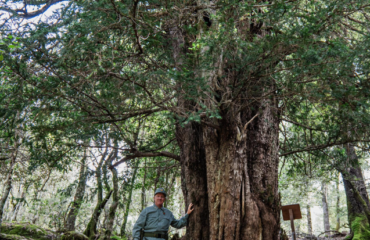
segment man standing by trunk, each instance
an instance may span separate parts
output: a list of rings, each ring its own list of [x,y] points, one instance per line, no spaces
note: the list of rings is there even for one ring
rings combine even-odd
[[[159,188],[155,191],[154,198],[154,204],[151,206],[146,208],[141,212],[139,217],[134,226],[133,231],[133,236],[134,240],[151,240],[168,239],[168,231],[170,224],[172,227],[179,228],[183,227],[186,225],[189,214],[193,211],[193,204],[190,204],[186,215],[179,220],[175,219],[171,211],[163,207],[163,203],[165,202],[166,198],[166,193],[163,188]]]

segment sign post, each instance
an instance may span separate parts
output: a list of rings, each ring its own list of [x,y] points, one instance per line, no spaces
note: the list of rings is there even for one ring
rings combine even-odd
[[[291,223],[292,235],[293,240],[296,240],[296,237],[294,223],[294,219],[300,219],[302,218],[299,204],[294,204],[292,205],[286,205],[281,207],[283,216],[283,220],[286,221],[290,220]]]

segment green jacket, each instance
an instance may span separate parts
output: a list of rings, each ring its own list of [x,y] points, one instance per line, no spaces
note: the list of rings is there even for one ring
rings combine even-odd
[[[134,226],[133,231],[133,240],[140,240],[140,229],[144,229],[145,232],[168,232],[169,226],[177,228],[181,228],[185,226],[188,218],[188,214],[187,214],[179,220],[175,219],[171,211],[163,207],[159,208],[154,204],[146,208],[141,212],[139,217]],[[146,237],[145,236],[144,240],[158,240],[158,238]]]

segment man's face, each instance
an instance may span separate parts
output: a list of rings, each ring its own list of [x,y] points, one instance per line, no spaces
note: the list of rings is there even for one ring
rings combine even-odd
[[[164,194],[162,193],[157,193],[154,197],[154,202],[157,207],[162,207],[162,206],[166,199]]]

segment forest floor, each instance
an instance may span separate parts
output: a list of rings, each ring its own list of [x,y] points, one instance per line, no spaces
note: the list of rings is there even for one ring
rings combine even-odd
[[[0,227],[0,240],[34,240],[32,239],[45,240],[57,239],[64,240],[89,240],[86,236],[80,233],[76,232],[62,232],[58,233],[47,229],[44,229],[35,225],[28,223],[2,223]]]
[[[341,236],[339,237],[324,237],[316,238],[312,238],[312,240],[345,240],[345,236]],[[296,240],[310,240],[310,239],[306,237],[307,238],[296,238]]]
[[[57,232],[39,227],[35,225],[25,222],[23,223],[2,223],[0,227],[0,240],[31,240],[35,239],[42,240],[50,240],[54,239],[67,240],[89,240],[86,236],[81,233],[75,232]],[[346,236],[330,236],[332,237],[328,237],[312,238],[318,240],[344,240]],[[306,238],[298,237],[297,236],[296,240],[307,240],[310,238],[304,237]],[[172,239],[178,239],[177,237]]]
[[[311,240],[309,239],[316,240],[345,240],[348,233],[346,232],[338,232],[333,230],[327,233],[327,237],[325,237],[325,233],[322,233],[316,236],[314,234],[310,239],[310,235],[305,233],[299,232],[297,232],[296,239],[297,240]],[[292,239],[291,232],[289,232],[288,235],[290,240]]]

